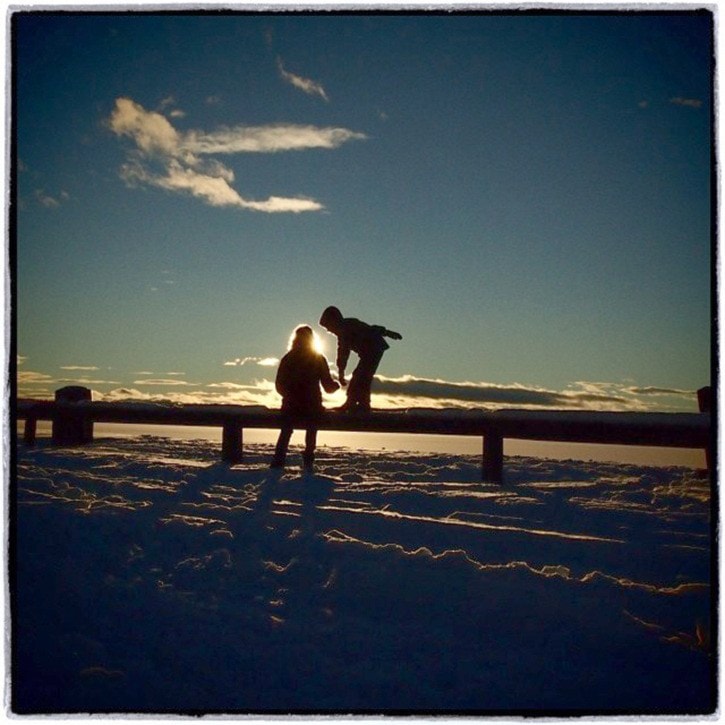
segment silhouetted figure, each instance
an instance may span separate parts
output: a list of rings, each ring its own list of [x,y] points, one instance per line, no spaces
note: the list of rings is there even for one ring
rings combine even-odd
[[[403,336],[378,325],[371,325],[354,318],[344,318],[338,308],[330,306],[323,313],[319,324],[338,337],[337,356],[338,377],[341,385],[346,386],[346,381],[344,375],[350,352],[354,351],[359,356],[359,361],[353,373],[347,392],[347,402],[339,410],[368,412],[370,408],[371,387],[373,378],[385,350],[390,348],[383,337],[400,340]]]
[[[312,328],[303,324],[295,330],[290,349],[280,362],[275,381],[276,390],[283,398],[282,406],[283,422],[276,446],[274,457],[271,464],[271,468],[284,468],[287,450],[295,426],[306,428],[305,447],[303,458],[305,468],[311,469],[313,465],[317,434],[317,419],[323,409],[320,385],[329,393],[335,392],[340,386],[332,379],[327,361],[324,356],[316,352],[313,346],[314,336]]]

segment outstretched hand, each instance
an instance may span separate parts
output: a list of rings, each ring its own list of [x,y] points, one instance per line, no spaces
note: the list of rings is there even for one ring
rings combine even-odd
[[[402,340],[402,335],[396,332],[392,331],[388,331],[388,332],[387,336],[392,339],[397,340]]]

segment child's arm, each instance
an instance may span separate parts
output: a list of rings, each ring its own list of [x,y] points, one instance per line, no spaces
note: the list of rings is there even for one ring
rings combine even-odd
[[[338,390],[340,386],[332,378],[327,361],[324,356],[320,356],[320,382],[324,390],[328,393],[333,393]]]
[[[399,333],[389,330],[382,326],[378,325],[371,325],[372,329],[382,335],[382,336],[401,341],[402,337]]]

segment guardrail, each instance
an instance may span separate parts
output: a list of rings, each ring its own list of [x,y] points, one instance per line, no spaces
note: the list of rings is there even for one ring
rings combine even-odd
[[[400,433],[476,436],[483,438],[482,479],[501,484],[503,477],[503,441],[508,439],[705,449],[709,472],[713,471],[714,432],[711,427],[710,413],[652,413],[508,410],[488,411],[439,411],[420,409],[406,409],[355,414],[327,411],[317,418],[318,430],[357,432]],[[53,421],[53,442],[60,445],[80,445],[92,442],[94,422],[206,426],[223,428],[221,458],[230,463],[243,462],[243,428],[278,429],[282,426],[282,412],[261,407],[223,405],[124,403],[90,402],[90,390],[85,398],[71,402],[63,396],[64,391],[86,391],[78,387],[63,389],[57,392],[55,401],[19,399],[15,407],[18,420],[25,420],[24,443],[29,446],[35,445],[37,420]]]

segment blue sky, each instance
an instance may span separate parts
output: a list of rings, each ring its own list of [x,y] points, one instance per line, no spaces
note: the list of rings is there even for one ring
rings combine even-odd
[[[373,405],[590,408],[621,410],[696,410],[695,390],[710,382],[711,306],[711,17],[697,13],[401,14],[65,14],[35,12],[14,14],[14,102],[18,391],[21,396],[46,397],[63,384],[86,383],[97,399],[150,399],[278,405],[271,383],[292,329],[302,321],[316,326],[323,307],[335,303],[343,313],[402,332],[382,361]],[[329,360],[335,361],[335,339],[321,330]]]

